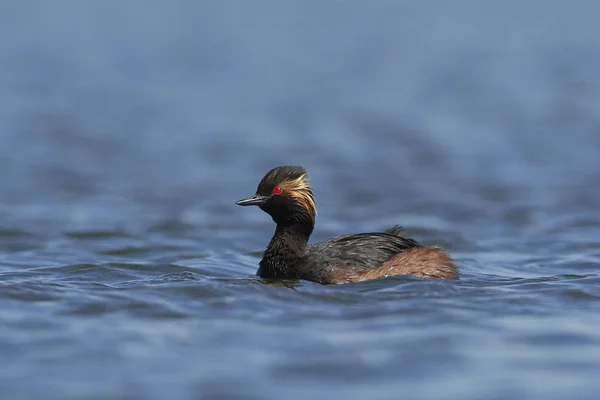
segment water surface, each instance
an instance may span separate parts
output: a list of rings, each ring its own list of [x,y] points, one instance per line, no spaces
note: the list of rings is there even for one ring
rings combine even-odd
[[[354,1],[337,2],[283,1],[232,2],[5,2],[0,8],[0,349],[0,392],[2,399],[194,399],[198,398],[291,399],[320,398],[373,399],[533,399],[596,398],[600,368],[600,157],[600,53],[597,2],[531,1],[525,3]],[[420,242],[446,246],[461,265],[464,277],[458,282],[425,281],[403,277],[332,287],[309,283],[265,284],[253,275],[274,227],[269,217],[258,210],[236,207],[234,201],[252,194],[265,171],[280,164],[303,164],[311,174],[319,212],[313,242],[344,233],[385,229],[399,223]]]

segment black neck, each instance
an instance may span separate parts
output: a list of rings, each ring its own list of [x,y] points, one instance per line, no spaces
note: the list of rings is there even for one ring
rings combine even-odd
[[[311,219],[306,221],[284,222],[278,223],[274,234],[261,260],[257,275],[264,278],[289,279],[299,279],[299,275],[297,270],[298,262],[303,256],[310,236],[314,227],[314,223]]]

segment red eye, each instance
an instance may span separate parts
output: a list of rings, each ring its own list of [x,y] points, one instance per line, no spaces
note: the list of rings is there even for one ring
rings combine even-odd
[[[282,193],[282,189],[278,186],[276,186],[273,190],[273,194],[276,195],[280,195]]]

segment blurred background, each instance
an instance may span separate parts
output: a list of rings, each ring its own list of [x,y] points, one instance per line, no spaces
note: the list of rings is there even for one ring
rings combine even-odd
[[[4,1],[0,6],[0,347],[0,396],[5,399],[136,398],[347,398],[394,399],[409,393],[411,398],[595,398],[600,370],[599,265],[600,205],[600,4],[592,0],[468,1],[320,1],[239,0],[90,2],[64,1]],[[461,264],[464,275],[459,283],[424,282],[402,278],[331,288],[303,282],[292,288],[263,285],[252,276],[274,227],[267,214],[235,206],[234,201],[251,195],[265,172],[281,164],[303,165],[311,175],[319,211],[313,242],[344,233],[384,229],[399,223],[420,242],[446,246]]]

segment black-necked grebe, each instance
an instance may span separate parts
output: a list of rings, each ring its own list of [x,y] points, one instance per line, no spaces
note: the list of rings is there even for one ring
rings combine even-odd
[[[356,282],[396,275],[410,275],[423,278],[444,279],[458,279],[458,270],[455,263],[444,250],[436,247],[425,247],[412,239],[404,237],[401,228],[395,227],[385,232],[364,233],[345,235],[311,245],[307,245],[315,224],[316,208],[312,191],[304,168],[297,166],[281,166],[269,171],[261,181],[254,196],[236,203],[241,206],[256,205],[271,216],[276,224],[276,230],[260,262],[257,273],[259,277],[270,279],[293,279],[306,280],[324,284],[336,284]]]

